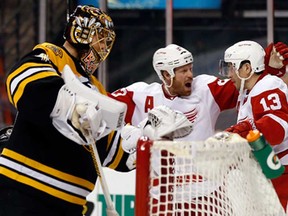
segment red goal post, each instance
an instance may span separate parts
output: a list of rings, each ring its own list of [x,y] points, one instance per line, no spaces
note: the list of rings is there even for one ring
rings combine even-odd
[[[138,216],[211,216],[284,216],[285,214],[270,180],[265,177],[260,167],[253,157],[248,143],[243,139],[230,134],[228,138],[223,133],[218,137],[210,138],[203,142],[165,141],[151,141],[144,137],[138,141],[137,152],[135,215]]]

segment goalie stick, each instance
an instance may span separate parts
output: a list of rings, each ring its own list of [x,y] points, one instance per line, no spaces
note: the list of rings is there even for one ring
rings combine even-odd
[[[119,216],[119,215],[114,206],[110,194],[108,187],[107,182],[105,178],[101,163],[97,148],[96,147],[96,143],[91,134],[90,132],[89,137],[86,138],[90,141],[89,149],[93,159],[94,164],[98,178],[100,182],[101,186],[104,196],[107,207],[106,210],[106,215],[109,216]]]

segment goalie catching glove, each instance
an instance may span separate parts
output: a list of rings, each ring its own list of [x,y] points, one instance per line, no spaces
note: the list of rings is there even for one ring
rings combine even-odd
[[[142,136],[147,136],[149,139],[154,140],[168,139],[171,140],[178,138],[185,137],[191,133],[193,128],[191,123],[186,117],[183,113],[173,110],[166,106],[162,105],[154,108],[148,112],[148,117],[141,122],[138,127],[130,125],[125,125],[121,131],[122,143],[122,147],[124,151],[130,154],[126,164],[129,169],[135,169],[136,165],[136,148],[138,139]]]
[[[68,138],[77,143],[83,145],[88,145],[110,133],[113,130],[118,130],[122,127],[127,108],[125,104],[101,94],[96,91],[89,88],[80,82],[67,64],[63,70],[62,75],[65,83],[59,91],[55,105],[50,115],[54,126],[58,131]]]
[[[265,50],[266,55],[265,56],[265,64],[267,67],[266,69],[269,74],[275,75],[279,77],[283,77],[286,72],[286,67],[288,63],[288,47],[285,43],[279,42],[275,44],[271,43]]]

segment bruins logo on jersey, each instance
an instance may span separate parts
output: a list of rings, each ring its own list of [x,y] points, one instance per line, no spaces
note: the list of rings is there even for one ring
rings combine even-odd
[[[46,45],[46,47],[52,50],[55,55],[60,57],[61,59],[63,56],[63,52],[59,47],[55,46],[54,46],[50,44],[51,45]]]
[[[50,60],[47,54],[42,53],[38,55],[35,55],[35,57],[37,57],[41,58],[41,61],[47,62],[51,61]]]

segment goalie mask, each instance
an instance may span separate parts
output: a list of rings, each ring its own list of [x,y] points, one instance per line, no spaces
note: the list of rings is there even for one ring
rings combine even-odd
[[[81,64],[84,69],[89,75],[94,73],[98,66],[100,62],[104,61],[107,57],[111,51],[115,38],[114,25],[112,19],[105,13],[99,9],[94,7],[88,6],[78,6],[70,17],[67,25],[65,30],[64,37],[72,46],[76,48],[78,52],[79,58]]]

